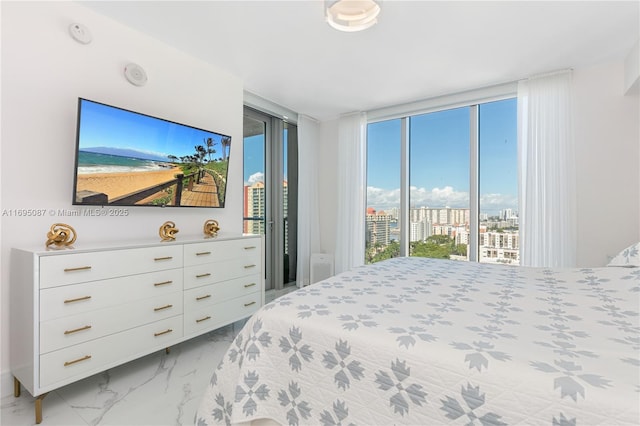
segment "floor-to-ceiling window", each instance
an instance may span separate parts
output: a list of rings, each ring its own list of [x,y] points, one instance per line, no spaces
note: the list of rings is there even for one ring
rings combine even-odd
[[[517,151],[517,107],[516,98],[499,101],[479,104],[479,221],[478,258],[479,262],[514,264],[519,264],[518,172]]]
[[[400,252],[399,216],[400,208],[400,198],[399,194],[400,182],[400,175],[401,119],[373,123],[368,126],[367,155],[367,207],[365,225],[366,223],[366,262],[370,263],[399,256]]]
[[[366,262],[370,263],[397,256],[404,255],[511,264],[519,263],[516,120],[516,99],[509,98],[490,102],[474,104],[370,123],[368,127],[367,156],[367,243]],[[407,176],[403,183],[402,174]]]
[[[467,260],[467,246],[469,241],[470,195],[469,185],[470,143],[470,108],[464,107],[414,116],[409,118],[409,204],[410,212],[409,235],[410,249],[408,253],[412,256]]]

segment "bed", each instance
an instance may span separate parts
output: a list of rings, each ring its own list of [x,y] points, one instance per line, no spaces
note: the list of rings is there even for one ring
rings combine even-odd
[[[583,269],[538,269],[409,257],[392,259],[361,267],[288,294],[264,306],[245,324],[212,376],[195,419],[197,425],[236,424],[264,421],[296,425],[428,425],[451,424],[497,425],[516,424],[587,425],[639,425],[640,379],[640,268],[610,267]]]

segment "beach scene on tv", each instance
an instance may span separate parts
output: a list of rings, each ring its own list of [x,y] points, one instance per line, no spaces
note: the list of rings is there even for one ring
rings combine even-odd
[[[224,207],[231,137],[82,99],[80,103],[75,198],[75,205],[164,206]]]

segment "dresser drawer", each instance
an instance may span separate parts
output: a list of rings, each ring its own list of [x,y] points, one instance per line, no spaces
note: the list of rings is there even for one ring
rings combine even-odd
[[[231,299],[251,294],[261,290],[261,280],[259,275],[251,275],[245,277],[199,287],[190,289],[184,292],[184,311],[198,310],[204,307],[216,304]]]
[[[130,275],[183,267],[183,253],[182,246],[175,246],[164,246],[94,252],[74,253],[46,256],[42,256],[39,263],[40,269],[40,288],[45,288]]]
[[[46,387],[61,382],[59,386],[74,381],[75,377],[85,377],[91,374],[99,372],[119,364],[163,348],[172,345],[175,341],[183,336],[183,316],[177,316],[106,337],[45,354],[40,356],[40,367],[39,371],[40,387]]]
[[[40,322],[86,312],[90,312],[131,301],[175,292],[183,290],[183,269],[172,269],[168,270],[97,281],[43,289],[40,293]]]
[[[208,263],[203,265],[190,266],[184,268],[184,288],[188,289],[251,275],[259,274],[261,271],[260,262],[253,259],[237,259],[225,261]]]
[[[102,337],[163,319],[182,314],[183,310],[183,292],[175,292],[157,296],[152,298],[125,302],[112,307],[46,321],[40,323],[40,353],[42,354]]]
[[[249,316],[256,312],[261,306],[261,292],[257,292],[245,296],[229,300],[222,303],[210,305],[199,309],[194,309],[190,311],[185,311],[184,318],[184,333],[186,337],[191,334],[202,333],[207,330],[211,330]]]
[[[217,241],[213,240],[208,242],[189,244],[184,245],[184,262],[185,266],[199,265],[201,264],[223,260],[242,258],[254,258],[259,262],[261,251],[261,239],[257,238],[243,238],[243,239],[224,241]]]

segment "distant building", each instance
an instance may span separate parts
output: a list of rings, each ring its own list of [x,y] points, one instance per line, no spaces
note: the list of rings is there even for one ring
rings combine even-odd
[[[261,218],[261,220],[245,220],[243,226],[243,232],[247,234],[256,234],[261,235],[265,233],[265,222],[264,217],[265,211],[265,187],[264,183],[260,181],[253,184],[244,186],[244,211],[243,213],[245,218]]]
[[[392,217],[383,211],[377,212],[372,208],[368,208],[366,218],[366,242],[371,245],[379,244],[386,247],[390,242],[390,224]]]
[[[425,218],[415,221],[411,221],[410,226],[410,242],[420,241],[424,241],[432,235],[432,223]]]
[[[467,226],[458,226],[455,230],[455,234],[454,238],[456,246],[457,245],[469,245],[469,240],[470,234],[469,230]]]
[[[518,232],[481,232],[479,235],[480,262],[493,263],[519,264],[519,236]]]
[[[395,207],[391,208],[392,209],[387,210],[387,212],[393,220],[398,220],[399,216],[399,208]]]
[[[409,214],[409,242],[424,241],[432,235],[445,235],[453,239],[456,245],[467,245],[467,253],[470,240],[470,209],[443,207],[445,208],[431,208],[423,206],[411,208]],[[478,244],[479,248],[479,261],[489,263],[519,264],[519,235],[517,230],[509,231],[504,228],[518,228],[518,213],[510,208],[499,211],[498,221],[489,221],[488,213],[482,213],[478,216],[482,224],[479,228]],[[395,217],[368,207],[366,220],[367,234],[367,243],[385,245],[389,244],[389,221],[398,217],[398,208],[393,208]],[[504,232],[487,231],[492,228],[505,229]],[[465,260],[462,255],[460,259]]]
[[[243,231],[246,234],[256,234],[261,235],[265,233],[265,186],[264,182],[260,181],[250,185],[244,185],[244,218],[257,218],[254,220],[244,220]],[[287,217],[288,205],[288,181],[283,181],[283,204],[284,216]],[[288,253],[288,220],[285,224],[285,253]]]
[[[513,215],[512,209],[505,209],[500,212],[500,219],[505,220],[505,221],[512,217]]]

